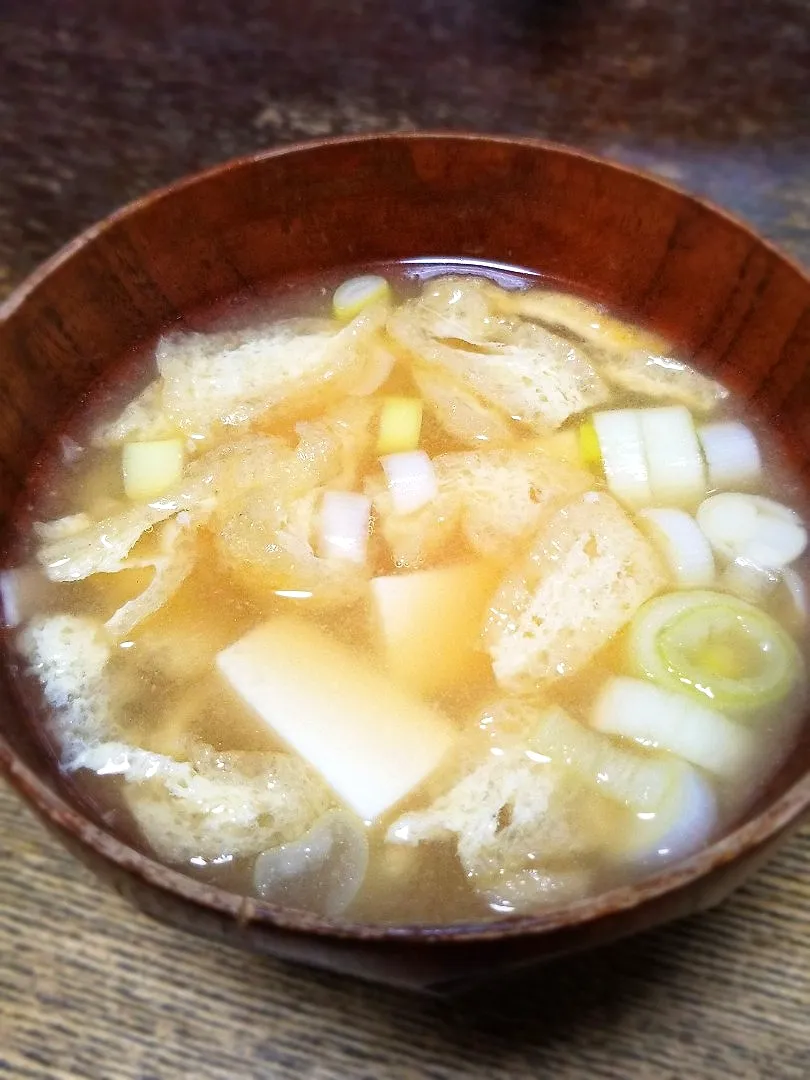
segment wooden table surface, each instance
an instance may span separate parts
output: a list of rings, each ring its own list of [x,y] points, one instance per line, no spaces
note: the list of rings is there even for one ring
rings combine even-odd
[[[345,131],[436,126],[537,134],[567,140],[655,170],[733,209],[810,264],[810,7],[806,0],[559,0],[169,0],[148,5],[132,0],[1,0],[0,5],[0,295],[80,228],[151,187],[204,165],[274,143]],[[720,909],[597,954],[562,963],[466,1002],[435,1003],[235,953],[152,923],[102,888],[54,844],[10,791],[0,788],[0,1075],[22,1080],[235,1080],[241,1078],[550,1078],[805,1080],[810,1076],[810,829],[800,833],[766,869]]]

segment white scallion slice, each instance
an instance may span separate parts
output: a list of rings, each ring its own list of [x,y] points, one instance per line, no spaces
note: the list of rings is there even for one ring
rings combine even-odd
[[[634,747],[624,746],[588,725],[574,719],[560,709],[552,707],[543,714],[532,740],[532,750],[539,752],[557,765],[563,765],[601,794],[624,806],[633,814],[652,814],[667,800],[672,787],[681,784],[681,774],[688,766],[675,758],[644,754]]]
[[[743,556],[739,556],[726,565],[718,580],[718,587],[752,603],[763,604],[774,593],[779,584],[781,577],[780,572],[760,565]]]
[[[703,847],[709,842],[718,825],[718,810],[716,797],[711,784],[699,770],[684,764],[666,797],[653,813],[644,812],[633,815],[629,828],[618,837],[615,854],[623,860],[644,865],[664,865],[680,860]]]
[[[786,618],[791,628],[800,633],[806,629],[810,612],[807,587],[803,578],[795,569],[789,567],[783,570],[781,577],[788,608]]]
[[[428,455],[422,449],[383,456],[380,461],[386,477],[395,512],[399,514],[408,514],[420,509],[434,499],[438,493],[438,483],[433,465]]]
[[[361,564],[366,561],[371,515],[371,500],[363,494],[339,491],[327,491],[322,498],[319,527],[320,537],[318,552],[321,557],[337,558]]]
[[[704,462],[691,414],[685,406],[677,405],[639,410],[639,414],[647,462],[650,488],[656,503],[683,505],[697,502],[707,493]]]
[[[725,713],[747,713],[783,700],[803,677],[803,662],[795,642],[783,627],[764,611],[737,597],[715,591],[696,590],[670,593],[650,600],[639,609],[629,626],[627,640],[629,660],[638,673],[666,688]]]
[[[771,569],[780,569],[788,565],[801,555],[807,545],[807,531],[798,515],[790,508],[763,496],[734,492],[724,492],[705,499],[698,509],[696,517],[699,525],[716,551],[728,560],[743,557],[758,565]]]
[[[668,751],[719,776],[732,777],[745,775],[750,767],[755,746],[752,732],[740,724],[734,723],[716,710],[685,695],[667,690],[643,680],[617,676],[606,683],[595,701],[590,724],[599,732],[626,737],[648,748]]]
[[[610,490],[618,499],[630,506],[635,507],[648,505],[653,502],[639,410],[630,409],[594,411],[592,419],[607,483]]]
[[[536,914],[545,908],[561,906],[589,895],[593,888],[592,874],[583,866],[555,867],[552,871],[542,866],[527,866],[518,871],[511,871],[490,887],[483,891],[483,895],[492,911],[499,916],[518,914],[525,912]]]
[[[257,857],[254,867],[254,888],[260,899],[287,907],[307,909],[328,916],[340,915],[351,904],[362,885],[366,874],[369,855],[366,831],[362,823],[346,811],[329,811],[300,839],[263,852]]]
[[[762,464],[757,440],[748,427],[737,421],[721,421],[703,425],[697,429],[706,462],[709,489],[724,489],[747,486],[755,482],[761,474]]]
[[[333,296],[333,315],[342,322],[348,322],[355,318],[363,309],[371,304],[387,300],[390,295],[390,286],[386,279],[379,275],[362,275],[345,280],[336,290]]]
[[[711,546],[693,517],[685,511],[675,508],[655,508],[640,511],[639,516],[642,526],[664,556],[673,575],[676,585],[681,588],[703,588],[712,584],[715,577],[715,566]]]

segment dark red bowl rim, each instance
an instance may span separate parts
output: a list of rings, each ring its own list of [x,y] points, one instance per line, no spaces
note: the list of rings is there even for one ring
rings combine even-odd
[[[198,881],[155,860],[114,837],[73,808],[21,761],[0,733],[0,770],[47,821],[76,838],[82,845],[151,886],[206,909],[231,917],[241,925],[265,925],[292,932],[344,939],[407,943],[460,943],[546,934],[579,926],[634,909],[668,893],[675,892],[709,875],[715,870],[765,846],[772,839],[797,824],[810,807],[810,770],[749,822],[675,866],[632,885],[620,887],[539,915],[511,916],[489,920],[437,926],[424,924],[380,925],[325,918],[260,902]],[[6,321],[52,272],[119,221],[137,215],[143,208],[181,189],[202,183],[216,175],[283,155],[317,152],[341,145],[433,141],[450,143],[487,142],[521,146],[564,157],[580,158],[607,169],[630,174],[652,186],[667,189],[727,222],[793,269],[806,283],[810,296],[810,280],[804,268],[733,215],[657,177],[574,148],[533,138],[456,132],[431,131],[364,134],[300,142],[232,159],[160,188],[132,202],[82,232],[29,275],[0,306],[0,321]]]

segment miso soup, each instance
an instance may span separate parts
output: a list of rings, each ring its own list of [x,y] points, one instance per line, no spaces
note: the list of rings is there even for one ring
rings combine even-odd
[[[236,298],[206,317],[189,317],[95,388],[43,458],[18,516],[18,555],[1,577],[4,609],[21,680],[65,772],[112,830],[174,868],[265,901],[355,921],[445,923],[545,910],[636,879],[695,853],[731,827],[783,761],[798,733],[805,704],[806,530],[796,510],[801,493],[769,437],[727,390],[650,330],[518,269],[429,261],[365,268],[359,276],[294,284],[261,299]]]

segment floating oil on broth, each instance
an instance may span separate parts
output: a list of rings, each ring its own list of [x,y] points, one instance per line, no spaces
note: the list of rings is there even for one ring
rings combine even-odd
[[[188,873],[272,902],[367,922],[450,922],[549,909],[652,872],[697,850],[730,827],[779,765],[797,735],[803,707],[806,605],[799,489],[764,431],[721,386],[694,371],[661,339],[516,268],[428,260],[365,268],[346,284],[339,273],[233,299],[182,320],[143,354],[122,362],[77,411],[32,478],[18,523],[19,551],[2,578],[4,606],[25,686],[37,688],[43,726],[70,778],[114,831]]]

